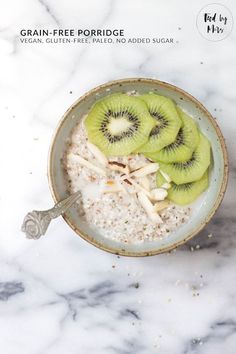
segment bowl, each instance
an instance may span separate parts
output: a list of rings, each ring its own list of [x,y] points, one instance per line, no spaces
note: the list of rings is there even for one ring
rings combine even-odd
[[[168,83],[152,79],[140,78],[132,78],[109,82],[92,89],[81,97],[66,111],[59,124],[54,135],[49,153],[48,172],[49,185],[54,201],[57,202],[68,196],[68,187],[62,163],[62,158],[66,148],[66,144],[71,133],[74,127],[78,124],[82,117],[91,107],[96,101],[109,94],[117,92],[125,92],[136,90],[141,94],[151,91],[170,98],[174,100],[177,104],[191,115],[197,122],[201,130],[207,137],[210,141],[212,146],[213,164],[210,176],[210,181],[208,189],[200,199],[194,206],[194,212],[191,216],[189,221],[167,236],[159,240],[144,242],[140,244],[129,244],[119,243],[109,239],[100,234],[96,229],[92,228],[78,216],[78,211],[74,205],[62,216],[70,227],[81,237],[95,246],[101,249],[118,255],[131,256],[147,256],[154,255],[169,251],[181,245],[199,233],[214,215],[222,200],[226,189],[228,177],[228,163],[227,152],[225,142],[219,127],[213,117],[201,103],[191,95],[179,88]]]

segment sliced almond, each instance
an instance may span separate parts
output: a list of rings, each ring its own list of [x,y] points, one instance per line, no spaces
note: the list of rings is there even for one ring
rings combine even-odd
[[[143,167],[148,163],[144,161],[137,161],[132,158],[131,157],[131,161],[129,161],[129,164],[130,170],[135,171]]]
[[[167,208],[170,204],[171,203],[167,200],[162,200],[164,201],[160,201],[154,204],[154,209],[157,213],[158,212]]]
[[[159,164],[157,163],[151,163],[142,167],[131,172],[130,175],[136,177],[140,178],[155,172],[159,169]]]
[[[99,167],[93,164],[87,160],[83,158],[80,155],[70,154],[69,153],[68,158],[71,158],[72,162],[74,159],[74,162],[86,167],[100,175],[105,176],[106,174],[106,173],[105,169]]]
[[[141,191],[137,193],[138,199],[141,205],[146,212],[149,217],[153,222],[158,223],[163,223],[162,219],[161,218],[157,212],[155,210],[153,205],[150,201],[148,197]]]
[[[131,194],[135,194],[137,193],[136,189],[131,182],[131,180],[130,182],[127,178],[123,178],[123,180],[121,177],[120,181],[121,185],[122,185],[126,192],[127,193]]]
[[[145,176],[141,178],[140,179],[139,181],[141,186],[148,191],[150,191],[150,184],[149,180],[147,176]]]
[[[147,197],[151,198],[150,192],[144,188],[142,186],[132,179],[132,181],[130,178],[129,180],[135,188],[136,190],[136,192],[142,191]]]
[[[129,185],[132,185],[132,182],[126,178],[122,180],[124,181],[122,182],[124,182]]]
[[[101,152],[99,148],[93,144],[89,142],[87,142],[87,146],[89,150],[101,165],[105,167],[106,165],[107,167],[108,161],[108,160],[105,155]]]
[[[109,161],[108,163],[108,167],[112,170],[116,171],[126,174],[130,173],[129,172],[129,167],[126,165],[117,161]]]
[[[150,191],[151,199],[156,201],[160,201],[165,199],[168,193],[166,189],[160,188],[156,188]]]
[[[166,181],[169,183],[171,182],[171,179],[168,174],[167,174],[160,169],[160,172]]]
[[[166,189],[167,189],[171,188],[171,184],[169,183],[165,183],[160,187]]]

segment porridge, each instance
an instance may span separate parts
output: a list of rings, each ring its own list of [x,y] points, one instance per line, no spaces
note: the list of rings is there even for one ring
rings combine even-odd
[[[147,94],[147,99],[142,102],[139,96],[133,97],[123,94],[114,94],[106,97],[96,103],[88,114],[84,116],[72,132],[63,161],[68,181],[68,189],[71,194],[79,190],[81,191],[81,197],[78,201],[78,213],[88,224],[95,228],[104,236],[118,242],[131,243],[138,243],[151,241],[167,236],[183,224],[187,223],[191,214],[191,203],[208,187],[208,169],[210,162],[210,145],[208,141],[199,130],[194,120],[174,104],[170,99],[154,94]]]

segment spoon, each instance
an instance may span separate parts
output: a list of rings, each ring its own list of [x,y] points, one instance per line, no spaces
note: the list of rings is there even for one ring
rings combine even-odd
[[[21,231],[25,233],[27,238],[36,240],[40,238],[41,236],[45,234],[52,219],[57,218],[68,210],[77,200],[82,192],[78,191],[56,204],[55,204],[53,208],[47,210],[39,211],[34,210],[26,215],[22,224]]]

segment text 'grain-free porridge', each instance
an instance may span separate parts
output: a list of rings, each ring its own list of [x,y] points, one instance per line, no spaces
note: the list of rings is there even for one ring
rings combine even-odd
[[[72,132],[63,161],[69,183],[69,193],[81,191],[81,196],[78,202],[78,213],[89,225],[97,229],[103,236],[119,242],[132,243],[148,242],[166,236],[188,221],[191,214],[191,203],[197,199],[208,187],[209,168],[211,161],[211,146],[208,140],[202,133],[193,118],[181,109],[169,98],[152,93],[141,95],[134,92],[126,94],[122,93],[111,94],[97,101]]]

